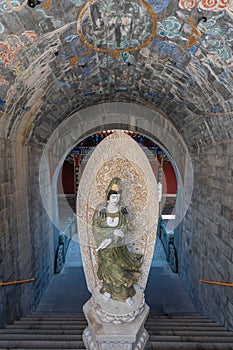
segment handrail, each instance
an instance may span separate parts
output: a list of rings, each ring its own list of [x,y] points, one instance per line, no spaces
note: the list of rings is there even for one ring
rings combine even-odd
[[[170,267],[174,273],[178,273],[178,266],[177,253],[176,249],[174,245],[174,235],[170,233],[167,233],[165,226],[162,219],[162,216],[159,217],[157,232],[160,239],[162,243],[166,257],[166,259]]]
[[[31,279],[21,280],[17,280],[9,282],[0,282],[0,286],[12,285],[17,284],[25,283],[30,282],[35,280],[35,278],[29,278]]]
[[[233,283],[229,283],[217,281],[215,282],[216,281],[212,281],[200,279],[199,282],[218,285],[224,286],[228,286],[233,287]]]
[[[71,239],[72,239],[73,235],[77,233],[76,215],[73,215],[73,218],[69,217],[64,231],[61,231],[59,236],[58,243],[56,250],[55,263],[55,273],[60,273],[65,262],[65,260],[69,244]]]

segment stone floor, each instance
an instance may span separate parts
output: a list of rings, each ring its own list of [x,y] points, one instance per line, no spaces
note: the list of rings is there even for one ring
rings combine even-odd
[[[172,272],[166,261],[162,245],[158,238],[156,245],[153,262],[150,272],[145,294],[145,298],[147,303],[150,307],[151,314],[168,314],[191,313],[196,311],[191,301],[187,292],[178,275]],[[90,298],[90,293],[88,292],[78,250],[79,246],[78,242],[71,241],[68,251],[65,264],[60,274],[54,276],[48,288],[37,309],[38,312],[62,312],[66,313],[82,311],[82,305]]]

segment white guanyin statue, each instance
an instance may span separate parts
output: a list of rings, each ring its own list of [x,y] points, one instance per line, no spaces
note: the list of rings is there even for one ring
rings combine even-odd
[[[130,252],[125,244],[125,236],[130,228],[130,223],[129,214],[127,209],[121,200],[121,194],[122,188],[120,178],[115,178],[111,181],[107,191],[106,198],[106,202],[98,206],[94,214],[93,221],[93,232],[97,244],[98,260],[98,271],[97,273],[99,280],[104,281],[100,291],[104,296],[106,300],[111,297],[114,300],[125,301],[130,304],[133,302],[132,298],[136,293],[133,285],[139,280],[140,274],[140,270],[142,263],[142,254],[137,254]]]

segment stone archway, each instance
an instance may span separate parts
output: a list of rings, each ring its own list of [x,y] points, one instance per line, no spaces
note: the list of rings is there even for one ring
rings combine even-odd
[[[158,144],[169,156],[173,164],[178,180],[178,192],[179,210],[176,214],[176,218],[175,228],[180,223],[187,209],[191,199],[192,194],[193,176],[192,164],[188,150],[182,138],[174,126],[165,116],[154,110],[136,104],[115,102],[116,103],[106,103],[91,107],[75,113],[61,124],[53,133],[46,144],[40,163],[40,190],[44,206],[52,222],[59,227],[59,222],[57,206],[57,180],[60,169],[67,153],[79,142],[93,133],[105,129],[125,129],[139,132]]]

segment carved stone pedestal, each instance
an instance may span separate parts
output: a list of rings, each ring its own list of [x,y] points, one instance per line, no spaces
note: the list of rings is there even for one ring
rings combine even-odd
[[[142,312],[133,320],[129,322],[117,323],[108,323],[104,322],[100,319],[98,315],[93,309],[90,300],[84,305],[83,310],[86,318],[88,322],[88,327],[84,330],[83,335],[83,339],[85,346],[87,350],[140,350],[145,349],[146,344],[149,336],[147,332],[144,327],[145,322],[149,313],[149,309],[148,305],[144,304],[144,308]]]

